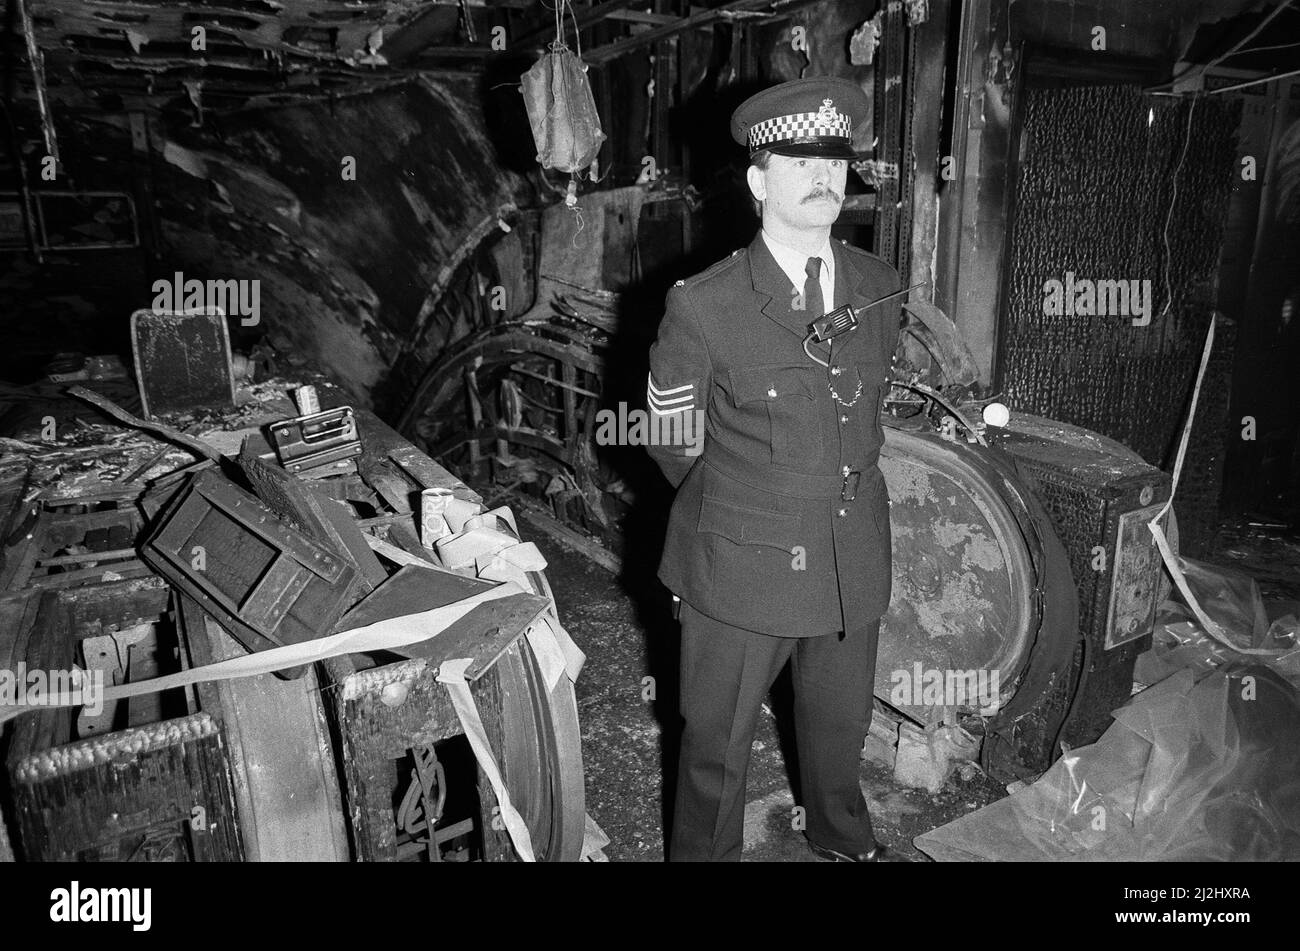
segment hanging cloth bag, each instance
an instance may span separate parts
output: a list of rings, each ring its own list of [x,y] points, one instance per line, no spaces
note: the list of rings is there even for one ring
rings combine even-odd
[[[563,42],[562,13],[568,2],[557,2],[557,28],[556,39],[545,54],[521,77],[523,94],[537,151],[537,160],[543,168],[575,173],[591,165],[605,139],[586,72],[579,55],[575,55]]]

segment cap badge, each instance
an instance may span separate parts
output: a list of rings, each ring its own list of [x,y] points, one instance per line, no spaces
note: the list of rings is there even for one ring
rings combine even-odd
[[[831,98],[826,98],[823,101],[818,113],[819,120],[827,124],[833,124],[838,120],[839,116],[838,110],[835,107]]]

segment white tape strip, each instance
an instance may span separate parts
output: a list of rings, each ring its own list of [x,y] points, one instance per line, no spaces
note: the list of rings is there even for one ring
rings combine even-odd
[[[551,633],[564,658],[566,671],[571,681],[576,682],[585,663],[586,655],[576,644],[566,630],[553,614],[543,614],[540,619],[545,622]]]
[[[520,536],[514,514],[508,506],[501,506],[470,518],[465,521],[461,531],[466,531],[482,527],[498,530],[497,518],[505,522],[510,528],[516,539]]]
[[[1173,580],[1194,615],[1209,635],[1229,649],[1240,654],[1263,656],[1281,656],[1287,650],[1240,647],[1229,638],[1220,626],[1207,615],[1192,592],[1169,544],[1162,527],[1158,524],[1172,505],[1176,494],[1196,413],[1199,396],[1213,346],[1216,318],[1212,316],[1208,330],[1189,411],[1181,436],[1172,479],[1170,497],[1148,526]]]
[[[475,564],[478,558],[489,558],[504,549],[517,544],[516,540],[508,534],[494,528],[482,527],[468,528],[464,531],[439,539],[435,545],[440,560],[446,567],[455,569]]]
[[[548,691],[553,692],[561,677],[566,676],[566,665],[565,658],[550,627],[545,621],[548,616],[544,615],[526,629],[526,637],[537,661]]]
[[[309,641],[249,654],[149,680],[104,688],[102,696],[105,703],[203,682],[226,680],[269,673],[351,653],[398,648],[422,641],[435,636],[480,604],[515,594],[529,593],[515,583],[505,582],[483,593],[425,612],[392,619]],[[83,705],[82,691],[70,691],[50,696],[40,705],[0,705],[0,725],[28,710]]]
[[[453,533],[458,533],[462,531],[467,520],[483,512],[483,508],[481,504],[453,498],[448,504],[443,514],[445,520]]]
[[[452,701],[480,767],[488,778],[496,796],[500,815],[513,844],[521,859],[527,862],[535,862],[531,839],[526,824],[511,802],[471,692],[465,678],[465,671],[470,663],[470,659],[456,659],[442,662],[436,679],[447,686]]]
[[[533,543],[529,542],[514,545],[496,552],[479,556],[476,560],[476,573],[478,577],[488,580],[503,581],[514,581],[527,589],[531,587],[527,574],[531,571],[541,571],[547,567],[547,562]]]

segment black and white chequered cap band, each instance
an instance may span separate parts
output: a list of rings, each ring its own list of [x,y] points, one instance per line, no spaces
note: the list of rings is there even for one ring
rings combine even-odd
[[[769,147],[775,144],[812,138],[842,137],[846,143],[852,140],[852,124],[849,116],[834,109],[824,109],[817,112],[799,113],[771,118],[754,124],[749,130],[748,136],[750,152]]]

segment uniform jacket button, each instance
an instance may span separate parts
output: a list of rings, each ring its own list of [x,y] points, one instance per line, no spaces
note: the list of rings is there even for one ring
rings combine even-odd
[[[778,394],[774,388],[769,388],[767,391],[767,396],[770,398],[775,398]]]
[[[844,465],[841,470],[842,475],[847,477],[850,474],[851,470],[850,466]]]
[[[837,512],[838,517],[843,518],[847,517],[847,509],[841,508]]]
[[[849,417],[845,414],[840,415],[840,424],[847,424]]]
[[[838,366],[833,366],[830,371],[833,376],[839,376],[842,372],[842,368]]]

